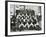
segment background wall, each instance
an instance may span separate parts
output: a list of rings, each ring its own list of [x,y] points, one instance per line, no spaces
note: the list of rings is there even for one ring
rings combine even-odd
[[[5,37],[5,0],[0,0],[0,37]],[[7,36],[7,37],[46,37],[46,27],[45,27],[45,34],[44,35],[28,35],[28,36]],[[46,7],[46,0],[18,0],[18,1],[30,1],[30,2],[44,2]],[[46,23],[46,20],[45,20]],[[46,8],[45,8],[46,9]],[[45,13],[46,14],[46,13]],[[46,16],[46,15],[45,15]],[[45,18],[46,18],[46,17]],[[46,26],[46,25],[45,25]]]
[[[12,12],[11,15],[14,15],[14,8],[16,12],[16,10],[21,10],[19,9],[24,10],[24,6],[26,7],[25,8],[25,9],[30,10],[34,10],[35,11],[35,15],[39,15],[37,14],[41,13],[41,9],[40,11],[41,7],[39,6],[37,6],[33,5],[35,6],[29,5],[25,5],[23,6],[22,4],[22,6],[13,4],[11,4],[10,7],[10,12]]]

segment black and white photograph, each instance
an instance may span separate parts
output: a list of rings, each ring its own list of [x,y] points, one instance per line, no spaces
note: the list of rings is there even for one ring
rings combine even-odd
[[[39,30],[37,31],[41,30],[41,16],[42,18],[41,13],[41,6],[37,6],[27,5],[12,5],[11,3],[10,8],[10,24],[11,28],[10,26],[11,32],[15,32],[19,31],[19,32],[24,31],[35,30]],[[36,12],[35,13],[35,11],[36,11]]]
[[[8,25],[7,23],[8,29],[8,35],[19,35],[22,34],[20,35],[27,34],[33,34],[44,33],[44,4],[36,3],[29,3],[17,2],[8,2],[8,7],[7,5],[8,11],[7,9],[8,13]]]

